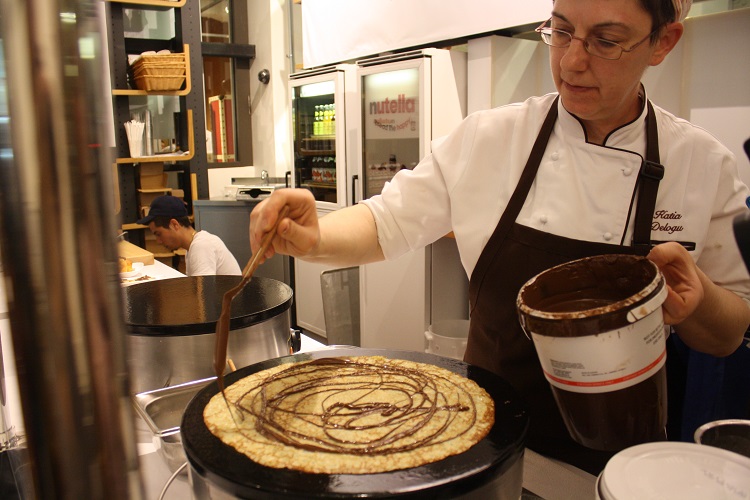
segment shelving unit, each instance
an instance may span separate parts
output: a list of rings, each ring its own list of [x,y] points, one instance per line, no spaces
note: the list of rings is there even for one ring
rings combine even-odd
[[[191,160],[194,156],[195,141],[194,140],[193,117],[192,110],[187,110],[186,114],[187,128],[187,138],[188,142],[186,154],[176,155],[165,154],[134,158],[129,157],[116,159],[116,164],[131,164],[135,165],[141,163],[156,163],[160,162],[164,163],[171,162],[183,162]]]
[[[202,91],[202,71],[194,69],[201,67],[200,0],[107,0],[107,11],[109,23],[109,56],[112,81],[113,113],[116,135],[115,163],[119,190],[122,230],[127,231],[130,241],[145,248],[150,235],[145,226],[135,223],[143,214],[144,209],[156,195],[171,192],[173,187],[182,192],[191,212],[194,185],[191,174],[200,166],[201,158],[205,158],[205,122]],[[130,66],[129,55],[138,54],[148,50],[158,51],[164,49],[175,53],[184,52],[185,68],[185,81],[179,90],[146,91],[135,88],[128,76]],[[178,154],[165,153],[133,158],[130,154],[124,123],[130,120],[132,106],[150,108],[154,125],[169,123],[166,128],[171,129],[171,123],[162,120],[173,120],[176,144],[186,153]],[[146,36],[159,30],[161,38],[128,37],[125,32],[139,32],[129,25],[137,11],[142,11],[141,16],[159,20],[156,27],[152,22]],[[153,112],[153,96],[180,100],[171,102],[174,114],[159,115]],[[151,181],[164,179],[162,184],[140,185],[147,170]],[[171,171],[177,174],[177,186],[168,187],[166,179]],[[153,251],[157,257],[175,256],[165,251]],[[168,23],[164,23],[165,15],[160,13],[168,11]]]
[[[181,8],[185,5],[187,0],[178,0],[174,1],[170,0],[107,0],[108,2],[115,3],[138,5],[144,6],[155,7],[177,8]]]

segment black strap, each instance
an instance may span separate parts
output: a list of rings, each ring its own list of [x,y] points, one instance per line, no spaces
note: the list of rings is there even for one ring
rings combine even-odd
[[[638,199],[635,216],[634,232],[632,244],[638,254],[647,255],[651,248],[651,226],[655,209],[659,183],[664,175],[664,168],[660,163],[658,133],[655,113],[650,101],[647,101],[648,111],[646,119],[646,158],[642,163],[639,175],[638,186]]]
[[[558,115],[558,96],[554,101],[541,127],[521,176],[504,212],[501,217],[495,230],[482,251],[472,274],[472,281],[469,292],[470,296],[470,304],[474,305],[482,282],[490,265],[499,251],[505,238],[521,210],[538,170]]]

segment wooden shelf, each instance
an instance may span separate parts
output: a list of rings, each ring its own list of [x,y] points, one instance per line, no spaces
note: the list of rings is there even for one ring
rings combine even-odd
[[[191,91],[191,71],[189,47],[186,43],[183,46],[183,52],[185,55],[186,64],[185,83],[185,88],[181,90],[165,91],[148,91],[136,89],[112,89],[112,95],[117,96],[147,96],[151,95],[158,96],[187,96]]]
[[[148,229],[149,227],[150,226],[134,223],[125,223],[120,226],[123,231],[136,230]]]
[[[335,150],[314,150],[300,149],[299,151],[301,155],[306,156],[335,156],[336,153]]]
[[[145,163],[168,162],[181,162],[188,161],[193,158],[195,150],[193,120],[192,110],[187,110],[187,116],[188,128],[187,132],[188,140],[188,154],[180,155],[156,155],[147,157],[131,158],[120,158],[116,159],[116,164],[132,164]]]
[[[183,7],[186,3],[187,0],[178,0],[174,1],[166,0],[106,0],[113,3],[130,4],[142,6],[158,7],[179,8]]]
[[[332,183],[312,182],[303,182],[300,187],[308,187],[326,189],[336,189],[336,183]]]
[[[133,231],[138,230],[149,229],[149,226],[135,223],[123,223],[120,228],[124,231]],[[194,220],[194,216],[189,214],[189,219],[193,224]]]

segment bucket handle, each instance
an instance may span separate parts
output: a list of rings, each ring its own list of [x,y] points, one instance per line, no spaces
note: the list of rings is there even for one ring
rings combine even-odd
[[[524,316],[520,316],[519,319],[519,323],[523,332],[525,335],[529,340],[533,340],[531,336],[527,330],[526,327],[525,323],[526,323],[524,318],[522,317]]]
[[[657,294],[645,303],[631,310],[627,314],[627,319],[631,324],[647,316],[663,303],[668,293],[666,284]]]

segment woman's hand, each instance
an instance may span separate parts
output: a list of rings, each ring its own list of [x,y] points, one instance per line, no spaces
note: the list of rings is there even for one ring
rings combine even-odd
[[[676,242],[669,242],[654,247],[647,257],[658,266],[667,281],[668,295],[662,307],[665,324],[674,325],[675,331],[688,346],[695,350],[715,356],[726,356],[734,352],[741,343],[744,334],[750,324],[750,309],[747,303],[735,293],[716,284],[695,264],[687,250]]]
[[[279,189],[273,192],[271,196],[259,203],[250,214],[250,226],[249,230],[251,251],[255,253],[260,246],[263,236],[272,228],[284,206],[289,206],[288,217],[280,222],[276,234],[263,259],[268,259],[277,253],[298,257],[308,256],[320,242],[320,234],[318,220],[314,197],[310,191],[303,189]]]
[[[678,324],[687,318],[698,308],[704,297],[704,288],[699,275],[699,271],[688,251],[681,244],[674,242],[667,242],[654,247],[647,257],[657,265],[665,278],[668,290],[668,295],[662,307],[665,324],[672,325]]]

